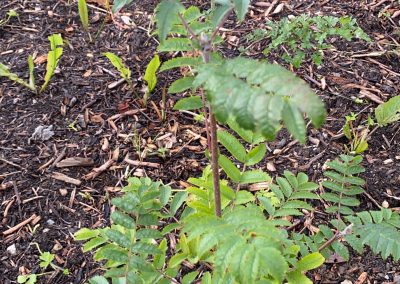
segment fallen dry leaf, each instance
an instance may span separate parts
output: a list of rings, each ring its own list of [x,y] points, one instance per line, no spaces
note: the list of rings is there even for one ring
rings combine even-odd
[[[90,166],[94,164],[94,162],[91,158],[77,157],[69,157],[71,158],[67,158],[61,161],[56,164],[56,167],[61,168],[67,167],[86,166]]]
[[[35,58],[34,62],[36,65],[40,64],[38,65],[45,63],[47,60],[47,54],[42,54],[44,55],[41,55]]]

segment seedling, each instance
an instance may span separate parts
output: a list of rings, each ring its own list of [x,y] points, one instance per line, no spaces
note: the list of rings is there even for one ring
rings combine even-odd
[[[78,0],[78,10],[81,22],[84,29],[87,33],[90,41],[91,41],[91,36],[89,32],[89,19],[88,8],[86,0]]]
[[[356,116],[353,112],[351,114],[345,117],[346,121],[343,127],[343,133],[345,136],[350,142],[350,146],[349,148],[345,145],[347,152],[355,154],[360,154],[367,150],[368,148],[369,131],[368,127],[365,127],[361,126],[361,128],[357,128],[353,126],[353,122],[356,120]]]
[[[353,123],[356,119],[355,113],[351,113],[351,115],[345,117],[346,119],[345,125],[343,127],[343,133],[350,142],[350,147],[345,146],[346,150],[350,153],[356,154],[360,154],[368,149],[368,141],[372,135],[378,128],[383,127],[400,120],[400,96],[395,96],[384,103],[378,106],[375,110],[375,114],[376,124],[369,114],[366,121],[362,126],[354,127]],[[371,131],[368,129],[375,126]]]
[[[44,83],[38,92],[35,82],[34,73],[34,64],[33,59],[31,55],[28,56],[29,82],[27,82],[19,77],[17,74],[11,72],[7,66],[1,63],[0,64],[0,77],[6,77],[11,80],[29,89],[35,93],[42,93],[46,88],[54,74],[54,72],[58,65],[58,63],[63,51],[63,42],[62,38],[60,34],[54,34],[48,37],[50,44],[50,50],[47,57],[47,62],[45,78]]]
[[[68,269],[64,269],[54,264],[53,261],[55,257],[55,255],[49,252],[42,252],[38,244],[37,243],[33,243],[37,248],[39,252],[39,260],[40,260],[39,264],[40,268],[44,271],[49,267],[50,267],[54,270],[58,270],[62,271],[64,275],[68,275],[69,274],[69,270]],[[38,281],[38,277],[52,273],[50,272],[42,272],[44,273],[35,274],[19,275],[17,278],[17,283],[34,284]]]
[[[0,27],[4,25],[8,22],[9,22],[11,18],[16,17],[18,17],[19,16],[17,12],[14,10],[9,10],[6,15],[6,18],[4,19],[0,19]]]
[[[127,83],[128,83],[130,87],[132,87],[131,74],[129,67],[128,67],[123,63],[122,59],[113,53],[109,52],[104,53],[102,54],[107,57],[112,64],[119,72],[122,78],[124,78]]]
[[[147,66],[145,73],[144,78],[147,84],[147,89],[144,95],[144,105],[147,105],[147,101],[149,96],[154,89],[156,85],[157,81],[157,78],[156,73],[161,63],[158,55],[155,55],[152,60],[151,60]]]

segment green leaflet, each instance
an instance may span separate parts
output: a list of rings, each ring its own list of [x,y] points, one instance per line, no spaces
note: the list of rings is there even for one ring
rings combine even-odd
[[[378,106],[375,110],[375,115],[377,122],[380,126],[385,126],[389,124],[397,121],[400,120],[400,95],[393,97],[386,102]]]
[[[30,86],[32,90],[36,89],[34,74],[34,64],[33,59],[31,55],[28,56],[28,61],[29,77],[29,86]]]
[[[131,83],[131,72],[129,68],[123,63],[122,59],[113,53],[109,52],[104,53],[102,54],[107,57],[112,64],[120,73],[121,77],[125,79],[130,85]]]
[[[212,27],[215,29],[225,16],[232,8],[230,4],[227,5],[225,4],[221,5],[218,5],[211,13],[211,19]]]
[[[48,52],[46,70],[45,78],[44,79],[45,81],[40,90],[39,93],[41,93],[44,91],[53,75],[55,70],[56,69],[60,58],[63,52],[63,40],[61,36],[61,34],[54,34],[50,36],[49,35],[50,47],[50,51]]]
[[[100,232],[99,230],[92,230],[85,228],[83,228],[74,234],[74,239],[79,241],[81,240],[85,240],[93,238],[98,236]]]
[[[155,87],[157,82],[157,78],[156,73],[161,63],[158,55],[155,55],[152,60],[151,60],[147,66],[144,77],[145,82],[146,81],[148,88],[148,92],[152,92],[153,91]]]
[[[243,21],[248,10],[250,4],[250,0],[233,0],[234,8],[237,15],[240,21]]]
[[[87,5],[86,0],[78,0],[78,10],[80,18],[83,27],[87,32],[88,30],[89,24],[88,13],[88,9]]]
[[[191,97],[186,97],[181,99],[175,103],[174,108],[174,110],[195,110],[201,108],[203,105],[202,99],[198,96],[189,96]]]
[[[170,86],[168,90],[168,93],[173,94],[180,93],[192,88],[193,88],[193,85],[194,77],[188,76],[190,77],[183,77],[173,82]]]
[[[292,103],[286,102],[285,101],[284,107],[282,111],[282,115],[285,125],[291,134],[302,144],[303,144],[307,141],[305,141],[306,135],[306,126],[301,113]]]
[[[250,166],[259,163],[264,157],[266,153],[267,149],[265,144],[261,144],[255,147],[247,153],[247,158],[246,165]]]
[[[269,277],[278,283],[282,282],[289,268],[285,258],[279,248],[279,243],[283,241],[284,235],[267,221],[260,210],[253,206],[245,207],[239,205],[231,210],[228,210],[221,219],[214,216],[205,216],[201,214],[193,214],[186,218],[184,228],[188,235],[188,240],[192,240],[196,238],[205,239],[212,245],[209,249],[214,251],[215,257],[215,263],[213,272],[213,278],[216,277],[226,279],[221,282],[211,282],[214,283],[236,283],[231,280],[227,282],[226,277],[233,278],[238,283],[256,283],[256,280]],[[248,234],[249,230],[253,234]]]
[[[10,72],[9,68],[5,65],[1,63],[0,64],[0,77],[6,77],[11,80],[21,85],[22,85],[31,90],[34,91],[36,90],[34,86],[33,87],[22,79],[18,77],[18,75],[14,73]],[[29,65],[30,64],[29,62],[29,58],[28,61]],[[32,70],[34,69],[29,69]]]
[[[115,0],[113,1],[112,12],[115,13],[116,13],[124,7],[131,3],[133,1],[131,0]]]
[[[287,279],[289,284],[312,284],[313,282],[307,277],[304,274],[297,270],[293,271],[292,271],[287,274]]]
[[[265,138],[259,133],[256,133],[250,130],[247,130],[239,126],[239,124],[234,120],[231,119],[227,121],[228,126],[239,135],[242,139],[251,144],[256,145],[260,143],[265,142]]]
[[[280,128],[280,124],[283,119],[286,100],[299,112],[306,113],[315,126],[318,127],[324,122],[326,114],[323,104],[320,100],[306,84],[306,83],[284,68],[277,65],[273,65],[246,58],[235,58],[218,65],[209,64],[198,67],[198,74],[194,82],[195,87],[202,85],[207,91],[208,99],[213,107],[217,119],[223,123],[230,119],[234,119],[242,128],[254,131],[259,131],[268,139],[273,139]],[[288,130],[301,141],[305,140],[305,129],[299,130],[302,126],[292,119],[285,118],[284,122],[289,125]]]
[[[158,32],[160,39],[161,43],[163,43],[171,29],[174,22],[177,18],[178,13],[185,9],[180,2],[175,0],[162,0],[158,5],[156,9],[156,19]]]
[[[219,165],[220,165],[229,178],[234,182],[239,183],[241,180],[241,173],[239,169],[225,156],[221,154],[220,153],[218,160]]]
[[[320,266],[324,263],[325,259],[320,253],[316,252],[305,256],[297,262],[296,266],[297,270],[303,271],[307,271],[312,270],[319,267]]]
[[[92,284],[109,284],[108,280],[105,277],[101,276],[95,276],[89,280],[89,283]]]
[[[186,38],[170,38],[165,40],[159,45],[157,50],[160,52],[172,52],[181,51],[181,52],[194,50],[194,47],[192,46],[192,42],[190,39]]]
[[[160,69],[161,72],[175,68],[187,66],[192,66],[190,67],[197,66],[202,63],[202,61],[200,57],[176,57],[178,58],[173,58],[163,63]]]
[[[247,160],[247,154],[245,149],[242,145],[233,135],[226,131],[219,130],[217,133],[218,140],[235,158],[242,163],[245,163]]]

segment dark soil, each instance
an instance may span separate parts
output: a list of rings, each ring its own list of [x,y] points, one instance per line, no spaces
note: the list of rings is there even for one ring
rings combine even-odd
[[[91,29],[92,38],[99,31],[97,38],[90,44],[80,24],[76,1],[29,0],[14,0],[1,3],[0,18],[4,18],[9,9],[17,9],[19,16],[0,28],[0,61],[24,79],[28,78],[27,57],[32,54],[37,60],[47,53],[49,46],[47,37],[54,33],[61,33],[66,42],[59,67],[47,90],[38,96],[5,79],[0,77],[0,182],[1,214],[0,233],[30,218],[28,224],[9,234],[0,234],[0,283],[16,283],[17,276],[24,273],[39,273],[39,252],[35,243],[43,250],[56,254],[56,264],[69,270],[69,276],[57,270],[40,279],[38,283],[83,283],[98,271],[98,264],[94,263],[91,255],[82,253],[80,244],[73,240],[73,234],[81,227],[93,228],[109,225],[110,197],[115,195],[125,183],[127,176],[148,176],[179,188],[190,176],[197,176],[207,163],[204,154],[206,141],[204,127],[196,122],[192,115],[173,111],[172,106],[179,96],[167,96],[165,107],[161,103],[162,92],[179,74],[172,72],[160,74],[157,87],[146,109],[142,105],[144,69],[156,51],[157,41],[152,35],[154,27],[151,19],[156,2],[137,1],[121,12],[133,20],[134,26],[121,28],[121,19],[118,24],[108,21],[102,26],[105,14],[100,6],[90,7]],[[319,68],[306,61],[296,73],[311,84],[324,101],[328,110],[328,120],[321,130],[309,130],[309,141],[304,147],[297,144],[283,131],[277,141],[267,145],[271,151],[262,167],[274,176],[286,170],[305,171],[315,181],[321,181],[323,163],[342,153],[348,141],[340,135],[345,116],[353,112],[358,114],[358,123],[365,121],[377,105],[377,99],[384,101],[400,93],[400,59],[398,55],[368,56],[372,52],[399,48],[399,17],[391,18],[399,8],[396,1],[282,1],[286,5],[281,12],[268,16],[268,20],[279,20],[282,16],[303,14],[352,15],[374,42],[333,40],[334,48],[326,51],[323,63]],[[400,123],[379,129],[372,135],[364,160],[367,195],[363,196],[360,210],[373,210],[385,203],[391,208],[400,209]],[[367,276],[361,283],[391,283],[400,272],[399,266],[390,260],[384,261],[368,251],[361,256],[355,254],[348,263],[327,264],[311,275],[316,283],[339,283],[345,280],[356,281],[365,272]],[[238,47],[250,46],[244,37],[255,28],[265,26],[265,7],[254,2],[247,21],[235,29],[233,17],[222,33],[229,40],[221,49],[225,56],[239,55]],[[109,85],[119,80],[119,75],[101,53],[110,51],[120,55],[131,69],[134,82],[133,90],[123,83],[110,90]],[[93,163],[88,166],[61,168],[56,164],[69,156],[86,158]],[[38,126],[53,127],[54,135],[48,141],[36,141],[29,139]],[[252,44],[247,52],[250,57],[261,58],[268,39]],[[112,165],[92,179],[88,175],[111,159],[113,153],[118,155]],[[38,62],[35,69],[36,81],[42,84],[46,66],[46,62]],[[54,173],[61,173],[76,180],[79,185],[54,179]],[[132,165],[126,158],[152,163],[142,166]],[[277,53],[268,58],[288,67]],[[7,248],[15,244],[15,255],[8,254]],[[171,56],[163,53],[160,59],[165,60]],[[356,103],[355,98],[361,98],[364,102]],[[162,110],[167,114],[162,120]]]

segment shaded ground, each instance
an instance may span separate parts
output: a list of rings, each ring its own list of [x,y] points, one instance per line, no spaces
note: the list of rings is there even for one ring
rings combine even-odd
[[[37,243],[42,251],[50,251],[57,255],[56,264],[69,270],[71,275],[64,275],[57,270],[39,283],[82,283],[95,273],[97,268],[89,254],[82,254],[79,244],[73,242],[72,234],[80,228],[104,226],[108,224],[110,209],[109,197],[119,190],[128,175],[143,176],[147,175],[178,187],[190,176],[198,175],[207,162],[204,158],[205,135],[203,126],[195,122],[193,114],[174,112],[171,107],[178,96],[168,96],[164,108],[161,102],[161,93],[177,74],[172,72],[160,75],[156,90],[146,110],[141,104],[144,71],[157,46],[156,39],[150,36],[153,29],[151,18],[155,3],[139,2],[124,10],[136,25],[122,30],[108,21],[93,44],[89,43],[80,26],[76,3],[68,5],[68,1],[9,1],[0,8],[0,18],[10,9],[16,9],[20,16],[0,29],[0,61],[23,77],[27,77],[27,56],[32,53],[38,59],[48,51],[48,35],[59,32],[67,41],[58,71],[46,92],[40,95],[34,95],[5,79],[0,78],[0,182],[6,189],[0,190],[2,219],[0,231],[3,232],[30,218],[32,223],[0,238],[0,283],[14,283],[19,272],[38,272],[38,250],[33,243]],[[314,181],[320,181],[323,163],[343,152],[343,145],[348,142],[339,135],[345,116],[352,112],[359,114],[359,121],[364,121],[381,100],[400,94],[400,61],[398,56],[368,56],[372,52],[398,48],[400,16],[391,18],[399,8],[396,1],[365,2],[355,1],[282,1],[287,5],[279,13],[267,15],[269,20],[277,20],[283,16],[303,14],[350,15],[357,18],[359,24],[373,39],[374,43],[335,41],[333,49],[326,51],[323,65],[319,69],[307,62],[296,72],[311,84],[326,103],[329,115],[327,122],[321,130],[309,130],[309,143],[303,147],[293,142],[287,134],[281,133],[277,142],[267,144],[272,153],[268,156],[263,167],[273,175],[280,173],[285,169],[306,171]],[[400,123],[377,130],[373,136],[364,162],[368,196],[363,196],[362,209],[376,209],[385,201],[393,208],[400,208]],[[398,264],[382,260],[367,251],[362,257],[355,255],[349,263],[327,264],[313,275],[316,283],[339,283],[346,279],[354,281],[364,272],[371,283],[391,282],[400,272]],[[247,42],[244,36],[256,27],[264,27],[269,6],[255,1],[247,22],[236,29],[228,23],[223,35],[229,40],[221,49],[226,56],[239,55],[238,46],[248,47],[247,55],[260,58],[268,39],[253,43]],[[135,86],[133,91],[123,84],[111,89],[109,85],[119,80],[118,74],[100,53],[110,51],[121,55],[132,70]],[[49,141],[28,141],[37,126],[52,126],[55,134]],[[56,164],[68,157],[84,157],[90,165],[85,167],[60,168]],[[92,37],[100,29],[104,15],[101,8],[90,8]],[[90,180],[93,168],[99,167],[111,159],[114,152],[118,157],[107,170]],[[42,61],[35,70],[37,81],[42,82],[46,64]],[[76,179],[75,184],[53,178],[57,172]],[[16,255],[7,254],[6,249],[14,244],[16,248]],[[269,59],[282,63],[280,55],[275,53]],[[134,161],[140,160],[149,164],[137,165]],[[355,103],[357,97],[364,99],[362,104]],[[169,55],[164,54],[161,59],[168,59]]]

